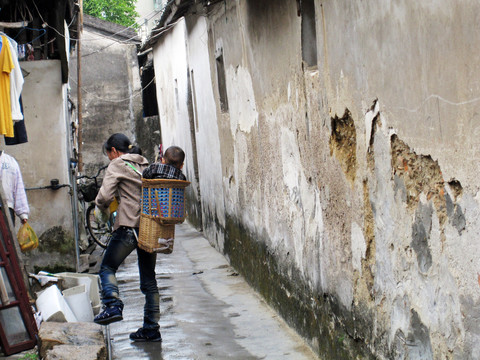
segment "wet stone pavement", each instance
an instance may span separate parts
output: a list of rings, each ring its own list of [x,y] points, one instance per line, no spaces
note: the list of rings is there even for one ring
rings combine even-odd
[[[125,304],[123,321],[109,325],[113,359],[296,359],[318,359],[303,340],[285,324],[228,264],[225,258],[214,249],[201,234],[187,224],[177,225],[174,252],[169,255],[159,254],[157,260],[157,280],[160,291],[160,329],[163,339],[163,343],[131,343],[128,335],[142,325],[144,297],[139,289],[136,253],[132,253],[120,268],[117,274],[121,296]]]

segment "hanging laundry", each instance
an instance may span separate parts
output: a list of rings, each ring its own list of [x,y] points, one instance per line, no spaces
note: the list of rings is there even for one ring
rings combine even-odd
[[[12,39],[7,37],[11,52],[12,59],[14,64],[14,68],[10,75],[11,102],[12,119],[15,121],[23,119],[23,114],[21,110],[20,101],[20,97],[23,87],[24,82],[24,78],[22,73],[18,59],[18,44]]]
[[[28,142],[28,138],[24,120],[19,120],[21,121],[15,121],[14,124],[14,137],[5,137],[5,144],[8,145],[16,145]],[[22,98],[20,95],[20,104],[22,113],[23,113],[23,109]]]
[[[10,74],[14,67],[14,66],[7,37],[2,35],[2,47],[0,51],[0,134],[12,137],[14,136],[12,114],[11,109],[10,90]]]

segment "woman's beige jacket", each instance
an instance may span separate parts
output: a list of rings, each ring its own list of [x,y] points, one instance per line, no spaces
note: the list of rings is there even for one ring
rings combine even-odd
[[[148,165],[148,161],[143,156],[136,154],[124,154],[119,157],[112,160],[106,170],[102,185],[95,200],[96,205],[102,210],[107,209],[115,197],[119,203],[117,214],[114,226],[115,231],[119,226],[134,227],[138,227],[140,218],[141,187],[142,185],[141,176],[134,171],[127,163],[135,167],[141,174]]]

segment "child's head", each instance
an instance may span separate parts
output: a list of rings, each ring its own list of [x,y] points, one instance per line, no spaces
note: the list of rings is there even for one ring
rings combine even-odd
[[[179,169],[181,169],[183,166],[185,155],[184,151],[181,148],[177,146],[168,147],[163,156],[163,163],[171,165]]]

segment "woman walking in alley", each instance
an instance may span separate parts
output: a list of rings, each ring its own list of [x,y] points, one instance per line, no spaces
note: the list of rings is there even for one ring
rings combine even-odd
[[[95,201],[97,207],[95,211],[98,217],[108,217],[108,207],[116,198],[119,203],[114,228],[114,232],[106,250],[99,272],[102,289],[102,301],[104,308],[102,312],[95,317],[94,322],[101,325],[106,325],[123,319],[122,315],[124,304],[120,298],[116,275],[118,268],[133,250],[137,251],[140,280],[140,288],[145,297],[143,326],[129,336],[132,341],[161,341],[161,336],[159,330],[159,293],[156,281],[155,271],[156,253],[148,253],[137,247],[137,239],[140,215],[141,181],[141,173],[148,166],[148,161],[142,156],[139,148],[132,145],[128,137],[123,134],[115,133],[105,143],[103,148],[110,161],[101,187]]]

